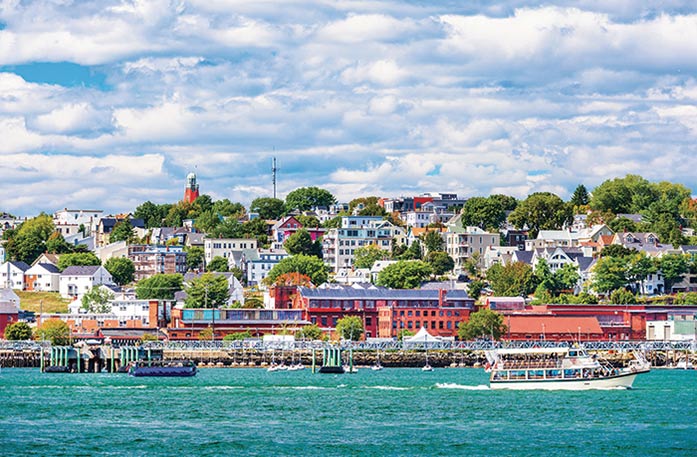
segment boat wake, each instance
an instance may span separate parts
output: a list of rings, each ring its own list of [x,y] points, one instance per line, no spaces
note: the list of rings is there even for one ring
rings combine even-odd
[[[489,386],[485,385],[463,385],[452,383],[437,383],[436,388],[443,389],[447,389],[470,390],[489,390]]]
[[[385,386],[379,385],[377,386],[364,386],[361,388],[370,389],[380,390],[393,391],[399,391],[410,390],[414,388],[405,387],[389,386]]]
[[[203,389],[208,390],[233,390],[242,389],[245,387],[241,386],[208,386]]]

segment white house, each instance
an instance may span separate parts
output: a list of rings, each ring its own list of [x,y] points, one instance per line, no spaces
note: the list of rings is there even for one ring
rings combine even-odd
[[[240,263],[244,257],[246,264],[246,258],[251,255],[257,248],[257,239],[234,239],[230,238],[210,239],[206,238],[204,241],[204,255],[206,266],[216,257],[222,257],[227,259],[229,267],[234,267],[245,268]]]
[[[59,288],[60,294],[63,298],[70,298],[80,300],[84,294],[95,286],[104,284],[108,285],[115,284],[111,275],[103,266],[70,266],[63,271],[60,276]]]
[[[0,266],[0,287],[14,289],[24,290],[25,286],[24,277],[25,272],[31,267],[23,261],[7,261]]]
[[[60,270],[54,265],[50,263],[38,263],[29,268],[24,274],[25,280],[25,286],[26,290],[53,292],[59,292],[60,274]]]
[[[262,280],[266,278],[270,270],[283,259],[289,256],[284,249],[258,249],[255,258],[248,258],[246,266],[246,276],[248,286],[260,284]]]

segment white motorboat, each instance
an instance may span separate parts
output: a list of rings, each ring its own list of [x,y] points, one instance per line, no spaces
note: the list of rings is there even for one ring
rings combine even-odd
[[[428,372],[433,371],[433,367],[427,362],[425,366],[423,366],[421,370],[425,372]]]
[[[371,370],[374,371],[379,371],[383,370],[383,366],[381,364],[377,363],[371,367]]]
[[[599,360],[597,356],[591,356],[582,348],[557,347],[553,348],[509,349],[487,351],[487,371],[490,371],[490,389],[580,390],[619,388],[631,388],[637,375],[650,371],[650,366],[641,353],[634,351],[634,358],[626,368],[614,368],[607,363]]]

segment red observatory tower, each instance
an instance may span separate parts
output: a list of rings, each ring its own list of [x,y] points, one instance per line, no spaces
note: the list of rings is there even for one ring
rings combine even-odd
[[[192,203],[198,198],[199,194],[199,187],[197,183],[196,174],[192,172],[187,175],[187,185],[186,187],[183,201],[185,202]]]

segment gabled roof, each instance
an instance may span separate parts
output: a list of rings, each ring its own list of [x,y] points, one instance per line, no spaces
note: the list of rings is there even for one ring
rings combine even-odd
[[[22,261],[9,261],[7,262],[16,268],[19,269],[24,272],[28,270],[30,267],[28,264]]]
[[[50,273],[60,273],[60,271],[57,266],[49,263],[40,263],[35,265],[30,269],[32,269],[38,267],[42,268],[44,270]]]
[[[516,260],[516,261],[528,264],[532,264],[533,251],[515,251],[512,255]]]
[[[90,276],[96,273],[101,267],[100,265],[90,265],[88,266],[71,266],[66,268],[61,274],[63,276]]]

